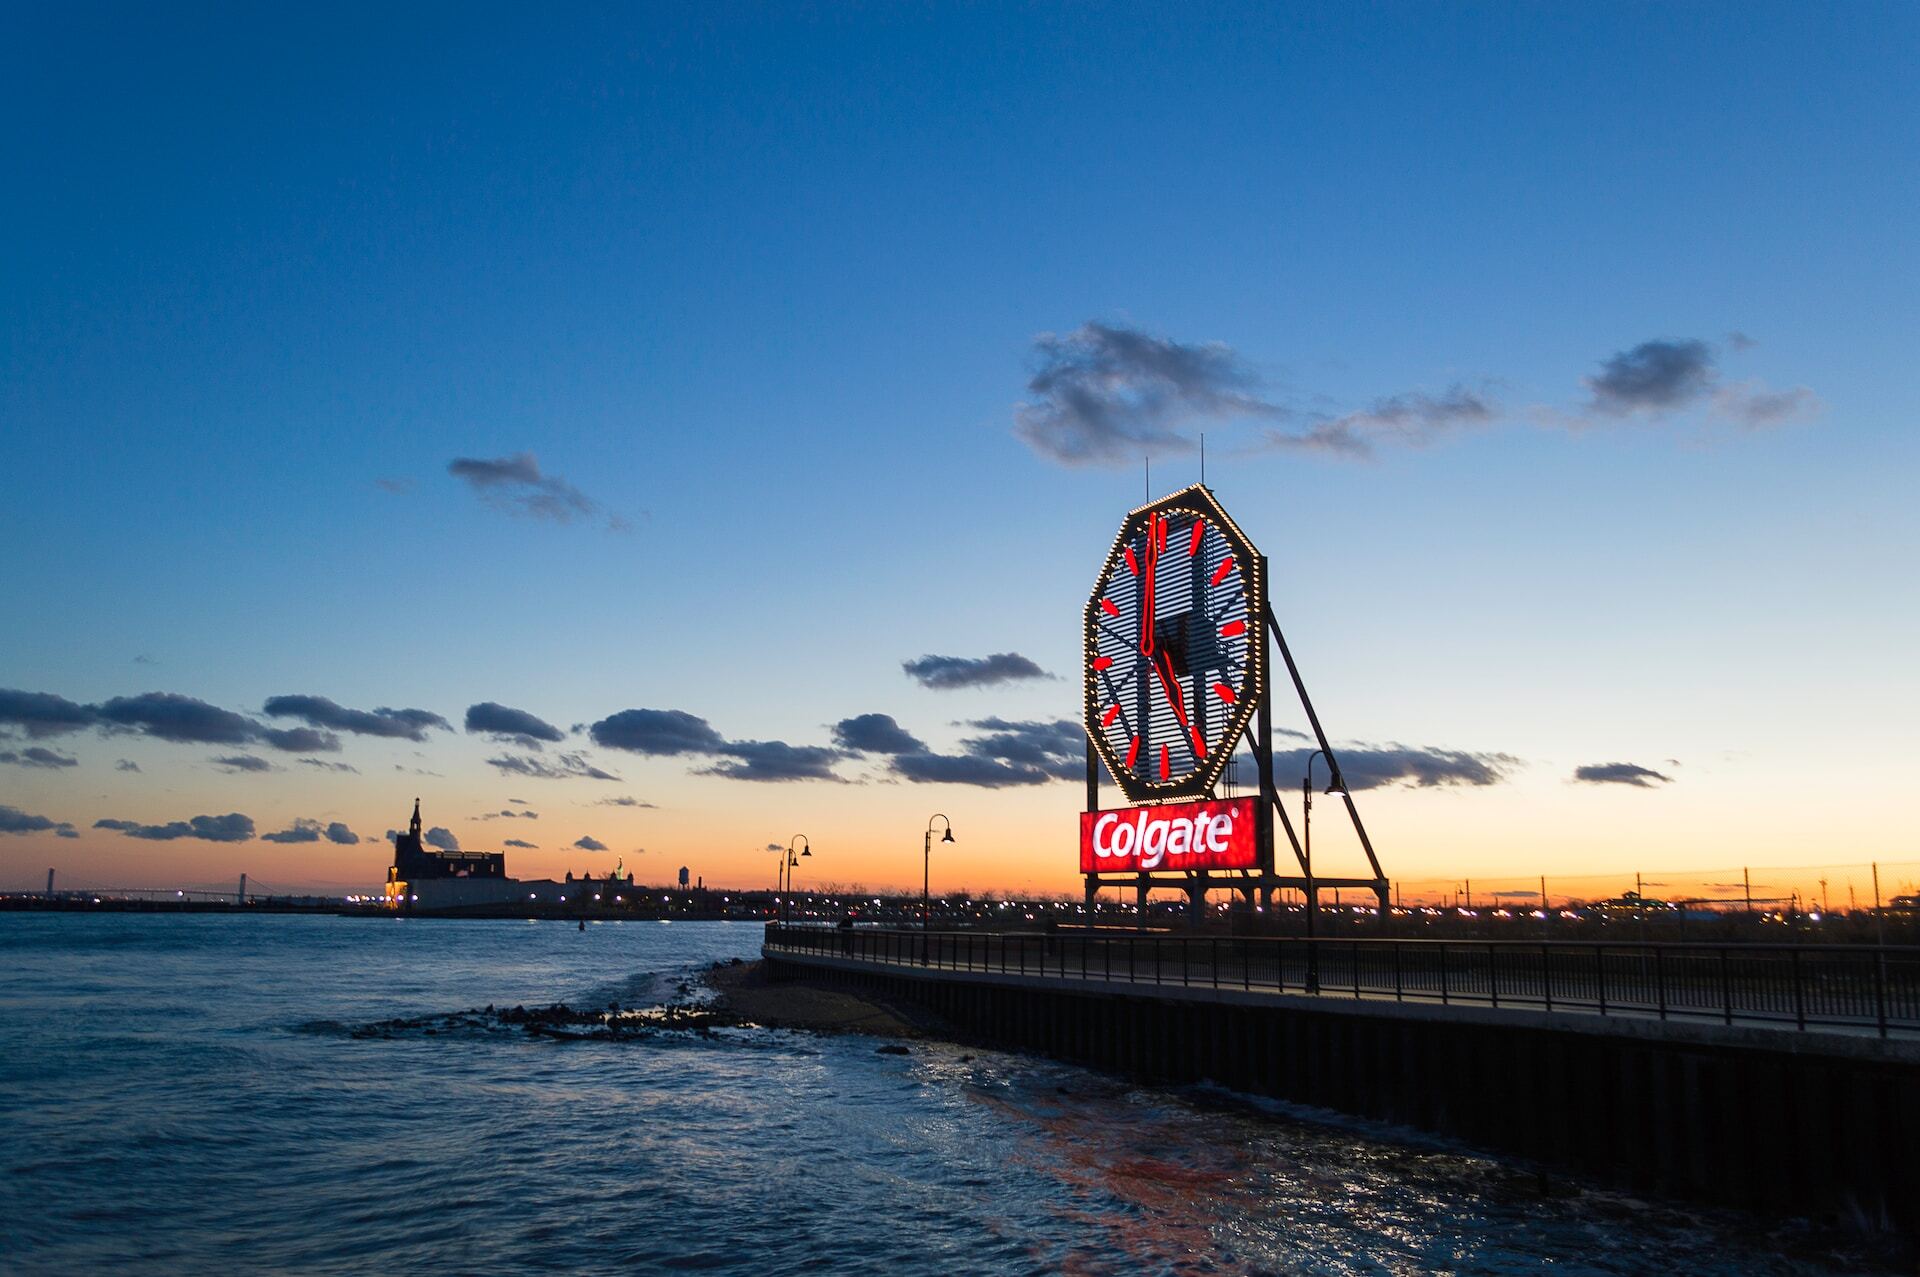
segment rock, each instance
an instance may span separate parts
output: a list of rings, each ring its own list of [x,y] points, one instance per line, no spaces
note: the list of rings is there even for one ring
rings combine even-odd
[[[876,1049],[876,1054],[904,1056],[912,1054],[907,1046],[896,1044],[882,1045]]]

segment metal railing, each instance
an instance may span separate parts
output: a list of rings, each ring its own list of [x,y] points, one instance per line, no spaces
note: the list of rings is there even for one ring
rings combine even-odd
[[[1547,1011],[1746,1023],[1879,1034],[1920,1033],[1920,948],[1894,946],[1518,941],[1121,936],[767,926],[766,947],[770,953],[835,957],[890,965],[1141,985],[1315,994],[1319,996],[1523,1008]]]

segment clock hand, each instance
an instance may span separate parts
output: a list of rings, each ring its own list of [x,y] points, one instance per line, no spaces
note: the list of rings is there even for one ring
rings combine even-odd
[[[1147,530],[1147,543],[1142,594],[1142,628],[1139,650],[1141,654],[1151,658],[1154,652],[1154,642],[1155,584],[1158,554],[1156,530],[1157,516],[1150,515]]]

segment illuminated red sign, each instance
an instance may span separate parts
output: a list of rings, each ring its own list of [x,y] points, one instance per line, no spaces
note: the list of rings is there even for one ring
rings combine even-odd
[[[1259,867],[1255,830],[1256,804],[1254,797],[1081,813],[1080,871],[1092,873],[1214,869],[1251,869]]]

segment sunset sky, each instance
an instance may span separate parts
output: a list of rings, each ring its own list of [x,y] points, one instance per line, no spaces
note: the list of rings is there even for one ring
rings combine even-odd
[[[660,882],[684,864],[710,884],[771,886],[775,844],[805,832],[816,848],[802,881],[917,886],[928,815],[950,815],[958,840],[935,855],[933,886],[1061,891],[1075,887],[1081,608],[1125,511],[1200,476],[1271,559],[1274,602],[1391,877],[1419,879],[1920,859],[1910,803],[1920,707],[1919,475],[1919,9],[1742,5],[609,7],[550,14],[490,6],[285,10],[18,5],[0,17],[0,133],[6,157],[0,304],[0,887],[216,884],[372,887],[410,810],[526,878],[625,865]],[[1360,867],[1327,820],[1327,870]]]

